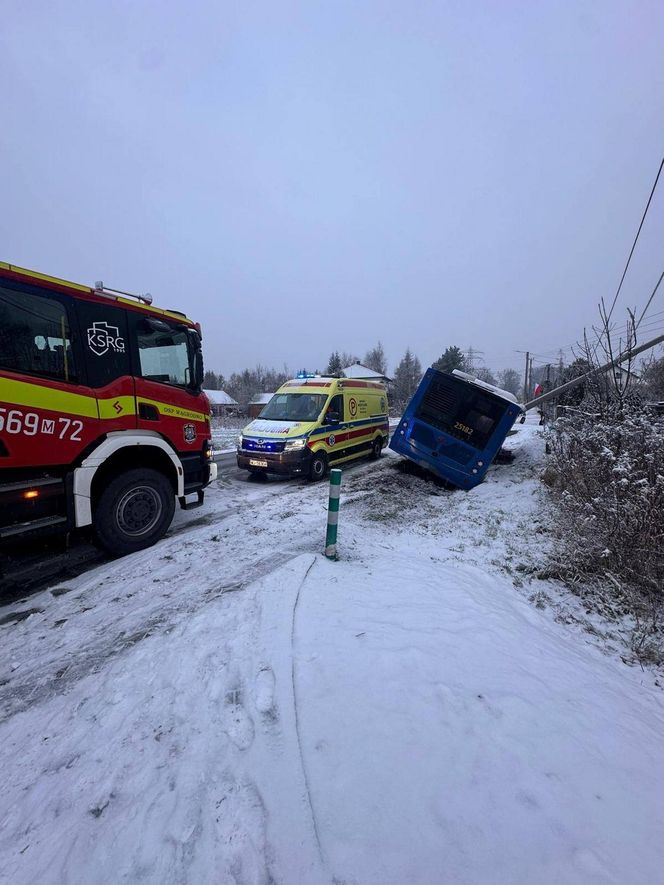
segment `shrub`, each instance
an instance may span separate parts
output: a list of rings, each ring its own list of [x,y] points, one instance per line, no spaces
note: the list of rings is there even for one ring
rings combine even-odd
[[[620,410],[620,415],[598,417],[580,414],[558,420],[549,432],[548,445],[550,460],[547,470],[547,483],[557,503],[559,533],[562,544],[555,556],[556,571],[573,586],[583,587],[587,601],[606,612],[632,615],[635,620],[633,647],[639,659],[654,659],[661,638],[664,613],[664,421],[642,412]]]

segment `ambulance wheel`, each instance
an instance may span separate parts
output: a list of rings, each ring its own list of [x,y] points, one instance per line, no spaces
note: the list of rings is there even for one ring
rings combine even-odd
[[[134,469],[121,474],[109,482],[99,497],[94,511],[93,526],[99,544],[112,555],[124,555],[147,548],[163,537],[171,523],[175,507],[175,494],[170,481],[160,472],[149,469]]]
[[[377,437],[374,441],[372,445],[371,453],[371,457],[374,461],[381,457],[383,445],[383,441],[382,437]]]
[[[309,477],[310,481],[319,481],[324,478],[327,470],[327,458],[324,452],[321,451],[314,454],[311,461],[309,469]]]

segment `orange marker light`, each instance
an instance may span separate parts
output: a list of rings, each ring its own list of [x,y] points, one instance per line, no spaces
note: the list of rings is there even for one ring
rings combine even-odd
[[[23,493],[23,497],[26,499],[33,499],[38,497],[39,495],[39,491],[35,490],[30,490]]]

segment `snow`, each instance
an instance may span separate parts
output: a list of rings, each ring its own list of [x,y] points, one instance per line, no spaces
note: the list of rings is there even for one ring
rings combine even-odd
[[[242,431],[236,427],[212,428],[212,441],[214,450],[216,454],[225,454],[236,451],[238,439]]]
[[[386,375],[365,366],[359,363],[355,363],[342,369],[342,372],[345,377],[349,379],[379,380],[388,380]]]
[[[518,403],[517,399],[512,393],[480,379],[470,374],[458,369],[453,369],[452,374],[457,376],[487,390],[488,391],[499,397],[514,403]]]
[[[538,481],[542,444],[536,424],[527,422],[511,440],[515,464],[493,468],[484,484],[470,493],[450,492],[399,471],[395,455],[344,470],[337,563],[322,559],[327,487],[295,481],[246,482],[221,478],[203,515],[180,514],[169,536],[149,552],[108,563],[23,603],[37,612],[19,623],[0,627],[4,652],[0,669],[0,881],[15,883],[187,882],[382,885],[413,883],[649,883],[661,881],[664,771],[664,703],[652,676],[624,665],[610,643],[559,616],[563,609],[530,601],[562,593],[553,583],[530,577],[544,560],[546,515]]]
[[[211,404],[216,405],[238,405],[237,401],[230,396],[229,394],[222,390],[203,389],[203,393],[207,396]]]

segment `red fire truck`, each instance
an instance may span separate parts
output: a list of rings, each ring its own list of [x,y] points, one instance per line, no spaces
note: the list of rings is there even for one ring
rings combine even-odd
[[[0,547],[7,548],[33,533],[91,528],[99,543],[112,554],[121,555],[148,547],[162,537],[172,521],[176,498],[185,510],[202,503],[205,488],[217,475],[212,453],[208,400],[201,390],[203,371],[200,327],[179,312],[151,307],[151,296],[135,296],[97,284],[93,289],[0,262]]]

